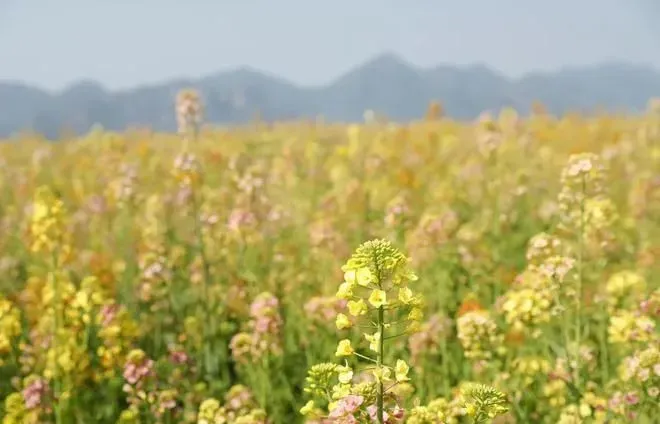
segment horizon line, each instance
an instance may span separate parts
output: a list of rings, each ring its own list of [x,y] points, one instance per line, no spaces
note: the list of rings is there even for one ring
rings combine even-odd
[[[246,64],[240,65],[205,73],[198,76],[174,76],[157,81],[137,83],[128,87],[110,88],[100,81],[90,78],[78,78],[57,89],[46,88],[37,83],[15,79],[0,79],[0,85],[20,85],[26,88],[32,88],[54,95],[62,94],[81,84],[93,84],[108,94],[122,94],[138,90],[163,86],[177,82],[187,82],[194,84],[203,80],[229,74],[248,71],[302,89],[323,89],[331,86],[352,73],[358,71],[371,63],[386,59],[394,62],[398,62],[414,71],[421,72],[428,72],[443,68],[453,68],[459,70],[482,68],[510,82],[520,81],[533,76],[547,76],[563,72],[580,71],[608,66],[627,66],[635,68],[643,68],[660,74],[660,69],[650,62],[630,61],[615,59],[607,59],[587,65],[563,65],[550,69],[540,69],[527,71],[515,76],[508,75],[491,65],[484,62],[458,63],[440,63],[428,66],[420,66],[396,53],[385,51],[350,67],[325,83],[315,84],[304,84],[298,83],[275,73]]]

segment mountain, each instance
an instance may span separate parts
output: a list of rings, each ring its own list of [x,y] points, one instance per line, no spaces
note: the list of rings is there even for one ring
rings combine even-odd
[[[383,54],[351,70],[323,87],[302,87],[280,78],[247,67],[215,74],[195,80],[177,80],[113,93],[94,81],[81,81],[58,93],[52,93],[20,83],[0,82],[0,137],[5,137],[23,130],[33,130],[55,139],[63,128],[80,133],[88,131],[95,123],[111,130],[121,130],[131,126],[146,126],[165,131],[175,131],[173,102],[177,92],[184,88],[196,88],[204,97],[206,121],[219,124],[245,123],[257,113],[265,120],[281,120],[314,117],[320,115],[331,121],[360,121],[366,109],[371,109],[394,120],[408,120],[421,117],[430,101],[441,100],[447,114],[458,119],[472,118],[486,110],[496,111],[509,105],[525,114],[536,99],[542,102],[551,113],[560,114],[570,111],[588,112],[598,110],[635,112],[644,109],[649,99],[660,95],[660,72],[646,66],[616,63],[610,63],[578,68],[567,68],[554,72],[532,73],[517,79],[508,78],[482,65],[462,66],[440,66],[424,69],[412,65],[393,54]]]

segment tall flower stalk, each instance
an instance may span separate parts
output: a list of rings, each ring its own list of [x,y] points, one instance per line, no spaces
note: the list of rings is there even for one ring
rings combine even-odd
[[[577,293],[576,296],[575,349],[575,355],[574,379],[576,387],[581,388],[580,363],[580,350],[582,335],[582,321],[581,317],[582,313],[583,288],[584,272],[584,243],[585,221],[585,209],[586,187],[586,177],[582,174],[581,183],[581,188],[582,194],[580,204],[580,212],[578,236],[577,285],[576,289]]]
[[[558,198],[562,214],[559,229],[565,233],[565,237],[569,240],[569,246],[573,245],[572,253],[576,259],[576,271],[574,291],[574,337],[572,349],[572,355],[567,355],[571,360],[572,375],[573,383],[578,390],[582,389],[581,378],[581,346],[584,335],[582,318],[585,277],[585,256],[588,242],[590,246],[599,245],[599,232],[603,231],[611,219],[612,212],[605,207],[609,204],[603,194],[604,167],[597,155],[590,153],[584,153],[571,156],[561,175],[562,189]]]
[[[62,263],[70,246],[67,242],[66,213],[63,203],[49,187],[40,187],[35,194],[32,214],[30,222],[30,233],[32,237],[31,249],[32,253],[42,253],[48,256],[48,283],[53,291],[53,301],[52,305],[53,321],[51,347],[57,358],[59,333],[62,323],[62,309],[60,288],[55,274]],[[53,379],[55,418],[56,424],[63,423],[62,386],[61,375],[57,359],[54,363]]]
[[[182,151],[175,160],[174,169],[175,177],[179,181],[180,189],[189,191],[194,223],[194,234],[197,253],[201,261],[202,269],[202,304],[204,308],[204,320],[210,324],[204,327],[204,362],[207,372],[213,376],[216,372],[216,368],[209,336],[215,332],[215,321],[211,315],[212,302],[210,294],[211,277],[210,272],[210,264],[205,245],[202,225],[200,216],[203,197],[201,190],[203,183],[203,174],[199,163],[195,155],[189,151],[190,147],[190,142],[197,143],[203,116],[202,117],[203,107],[199,93],[193,90],[183,90],[177,95],[176,104],[176,112],[178,131],[182,139]]]
[[[342,268],[345,281],[340,285],[336,296],[347,301],[346,305],[348,314],[338,313],[335,324],[339,329],[360,328],[369,348],[375,355],[358,353],[348,338],[340,341],[337,347],[336,356],[346,358],[354,356],[372,364],[364,369],[374,378],[370,384],[352,384],[354,370],[348,365],[321,364],[312,368],[309,373],[307,392],[314,394],[329,394],[328,417],[335,419],[349,416],[353,419],[369,419],[381,423],[387,422],[389,416],[395,417],[403,415],[403,410],[391,392],[396,385],[409,381],[408,373],[409,367],[404,359],[391,360],[386,349],[388,342],[416,331],[422,318],[422,299],[409,288],[409,283],[416,281],[417,277],[408,265],[408,259],[386,240],[372,240],[361,245]],[[310,416],[315,410],[313,400],[301,411]],[[330,386],[334,373],[338,380],[338,384],[326,390],[318,390],[318,386]]]

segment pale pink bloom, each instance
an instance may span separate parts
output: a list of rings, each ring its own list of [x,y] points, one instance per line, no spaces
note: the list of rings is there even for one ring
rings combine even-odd
[[[33,409],[41,405],[42,399],[44,395],[48,388],[47,382],[40,378],[33,380],[33,382],[23,390],[22,393],[25,403],[25,407],[28,409]]]

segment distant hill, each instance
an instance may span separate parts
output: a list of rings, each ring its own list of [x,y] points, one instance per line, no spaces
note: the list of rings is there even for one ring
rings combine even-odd
[[[95,82],[81,81],[59,93],[52,93],[19,83],[0,82],[0,138],[22,130],[34,130],[54,139],[63,127],[81,133],[98,123],[107,129],[120,130],[130,126],[149,126],[157,130],[174,131],[173,103],[177,91],[191,86],[202,93],[206,107],[205,116],[207,121],[222,124],[247,122],[258,112],[263,120],[278,120],[322,116],[331,121],[360,121],[368,108],[395,120],[408,120],[421,117],[430,101],[439,99],[448,115],[461,119],[474,117],[484,110],[496,111],[509,105],[525,114],[535,100],[541,101],[551,113],[560,114],[570,110],[588,112],[596,109],[635,112],[644,109],[650,97],[660,96],[660,72],[649,67],[618,63],[610,63],[543,73],[532,73],[518,79],[508,78],[484,66],[441,66],[423,69],[414,66],[394,55],[385,54],[368,61],[325,86],[304,87],[250,68],[245,68],[219,73],[195,80],[174,80],[165,83],[112,92]]]

